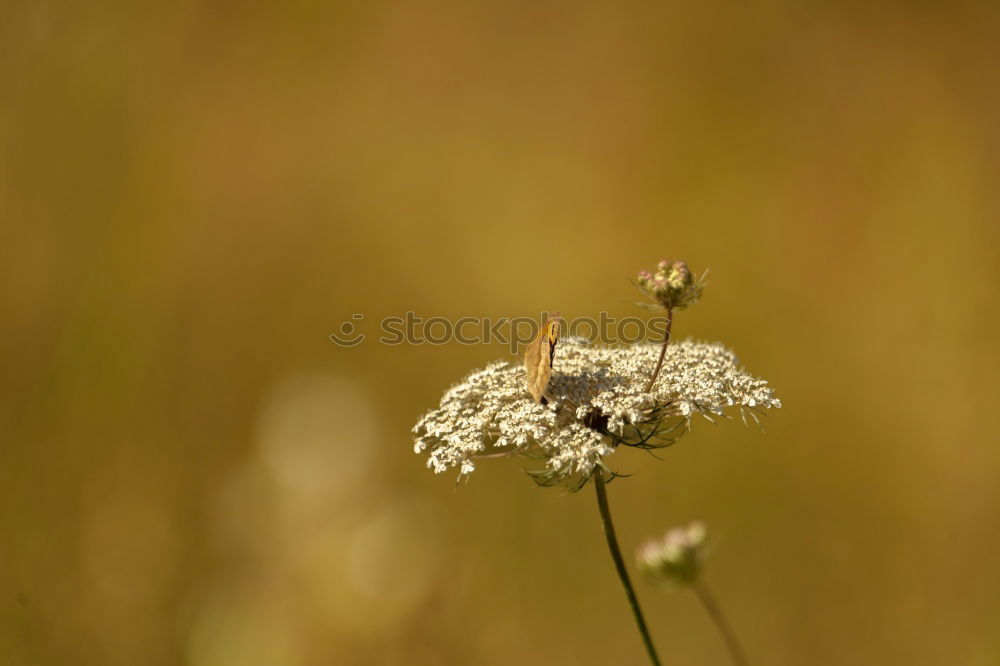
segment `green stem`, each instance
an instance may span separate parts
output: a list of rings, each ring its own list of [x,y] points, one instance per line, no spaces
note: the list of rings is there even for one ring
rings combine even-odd
[[[664,339],[661,348],[657,363],[651,375],[645,390],[646,394],[651,391],[657,379],[663,363],[667,347],[671,336],[672,318],[672,309],[666,309],[666,319]]]
[[[747,666],[747,661],[743,650],[714,597],[703,583],[696,578],[692,585],[693,590],[721,634],[733,661],[736,666]]]
[[[606,538],[615,567],[623,587],[650,660],[654,666],[659,666],[660,662],[647,627],[634,590],[630,581],[620,549],[617,541],[608,503],[602,469],[598,467],[594,474],[594,479],[600,513]]]

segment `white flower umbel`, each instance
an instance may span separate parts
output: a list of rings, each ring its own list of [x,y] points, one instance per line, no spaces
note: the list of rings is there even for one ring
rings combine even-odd
[[[557,347],[545,406],[534,402],[525,385],[524,371],[518,364],[500,361],[472,374],[446,392],[438,408],[426,413],[414,427],[416,453],[428,453],[427,466],[439,473],[457,467],[463,476],[472,472],[475,459],[492,455],[521,455],[544,460],[545,466],[532,474],[544,484],[574,478],[581,487],[597,467],[620,444],[652,449],[673,443],[685,431],[695,415],[724,416],[729,407],[755,419],[764,409],[781,407],[766,381],[753,377],[740,367],[734,354],[721,345],[687,340],[668,345],[658,380],[649,392],[645,388],[662,346],[654,343],[619,348],[591,345],[581,338],[562,338]]]

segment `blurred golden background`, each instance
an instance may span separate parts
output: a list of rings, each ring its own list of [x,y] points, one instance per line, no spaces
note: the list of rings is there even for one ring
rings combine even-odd
[[[705,519],[718,540],[706,574],[756,664],[1000,664],[1000,489],[995,427],[1000,159],[999,6],[986,2],[709,3],[84,3],[5,3],[0,10],[0,213],[2,237],[0,439],[0,658],[2,664],[306,665],[643,663],[644,655],[602,539],[593,493],[537,489],[512,460],[486,463],[456,492],[452,475],[434,476],[412,452],[410,427],[465,372],[511,353],[502,346],[335,346],[327,336],[358,312],[369,335],[384,316],[443,316],[640,315],[628,278],[662,258],[682,258],[712,276],[702,304],[676,317],[675,336],[724,341],[785,403],[759,430],[702,422],[659,462],[634,450],[613,457],[614,468],[634,475],[608,489],[624,550],[676,523]],[[726,654],[694,597],[639,586],[656,641],[667,664],[726,664]]]

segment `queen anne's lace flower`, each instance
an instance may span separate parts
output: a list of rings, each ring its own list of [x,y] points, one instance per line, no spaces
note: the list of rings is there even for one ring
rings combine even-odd
[[[718,344],[701,343],[688,340],[668,346],[660,375],[652,391],[644,391],[661,346],[648,343],[620,348],[593,346],[578,338],[562,338],[557,348],[545,406],[534,402],[525,385],[523,368],[502,360],[473,373],[445,393],[438,408],[426,413],[414,427],[416,453],[428,453],[427,466],[439,473],[457,466],[463,475],[473,472],[475,458],[492,453],[506,453],[544,459],[546,467],[533,473],[544,482],[575,477],[585,481],[619,443],[649,448],[675,442],[695,414],[723,416],[729,406],[755,418],[762,409],[781,406],[766,381],[751,376],[741,368],[732,352]]]
[[[682,585],[692,583],[698,575],[705,555],[705,547],[707,532],[705,525],[700,522],[695,522],[686,527],[676,527],[668,531],[662,538],[649,541],[639,548],[637,555],[637,566],[651,579],[676,583]]]

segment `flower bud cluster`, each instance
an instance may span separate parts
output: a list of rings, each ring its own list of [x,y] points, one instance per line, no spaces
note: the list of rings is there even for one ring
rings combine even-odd
[[[701,563],[705,555],[705,544],[707,533],[705,525],[700,522],[695,522],[685,527],[677,527],[668,531],[664,537],[646,543],[638,549],[637,560],[639,568],[647,575],[655,580],[668,581],[680,585],[692,583],[698,575]]]
[[[704,284],[701,279],[695,279],[686,263],[682,261],[670,261],[664,260],[659,262],[656,272],[642,271],[637,275],[637,285],[644,294],[666,309],[683,309],[697,302],[701,295]]]

